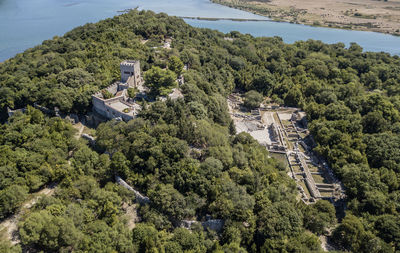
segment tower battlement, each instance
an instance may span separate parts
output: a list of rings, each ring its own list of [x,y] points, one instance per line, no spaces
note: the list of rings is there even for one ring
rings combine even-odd
[[[134,67],[135,64],[140,62],[136,60],[125,60],[123,61],[122,61],[120,65],[123,66],[129,66]]]
[[[128,98],[127,89],[130,88],[137,87],[141,82],[140,65],[140,61],[130,60],[126,60],[120,63],[121,77],[121,82],[116,82],[102,90],[111,93],[112,97],[110,98],[105,98],[101,90],[92,95],[92,99],[93,109],[96,113],[106,118],[111,119],[116,118],[120,118],[126,121],[133,119],[138,113],[141,108],[141,106],[135,103]]]
[[[141,79],[140,74],[140,62],[135,60],[125,60],[120,64],[121,78],[121,82],[124,83],[128,83],[128,86],[137,86],[139,83]]]

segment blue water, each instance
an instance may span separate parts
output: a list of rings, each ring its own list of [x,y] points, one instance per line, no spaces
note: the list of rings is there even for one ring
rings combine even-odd
[[[331,44],[341,42],[345,43],[348,46],[351,42],[355,42],[364,48],[365,51],[371,51],[378,52],[382,51],[400,55],[400,37],[384,34],[372,32],[355,31],[339,29],[317,27],[313,27],[304,25],[270,21],[268,22],[251,21],[241,22],[236,22],[221,20],[217,22],[201,20],[186,20],[186,22],[193,26],[205,28],[213,28],[225,33],[235,30],[244,33],[248,33],[254,36],[281,36],[286,43],[292,43],[299,40],[304,40],[311,39],[320,40],[326,43]]]
[[[261,19],[268,19],[250,13],[214,4],[206,0],[0,0],[0,61],[7,59],[24,50],[41,43],[43,40],[50,39],[54,36],[61,35],[75,27],[90,22],[96,22],[102,19],[118,15],[118,11],[130,8],[146,9],[178,16],[234,18]],[[257,22],[250,21],[246,22],[239,22],[223,20],[218,21],[186,20],[186,22],[194,26],[216,29],[225,32],[236,30],[245,33],[249,33],[255,36],[281,36],[285,42],[291,43],[298,40],[317,39],[327,43],[343,42],[347,45],[351,42],[356,42],[368,51],[384,51],[393,54],[400,54],[400,37],[370,32],[349,31],[336,29],[321,28],[285,23],[267,21]]]

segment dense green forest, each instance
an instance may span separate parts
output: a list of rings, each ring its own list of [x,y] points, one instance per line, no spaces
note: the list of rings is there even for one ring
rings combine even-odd
[[[236,32],[225,34],[215,31],[190,27],[183,20],[162,14],[135,10],[123,15],[77,28],[61,37],[57,37],[0,64],[0,107],[2,119],[6,120],[6,108],[20,108],[36,102],[50,108],[57,106],[63,112],[84,113],[91,110],[91,94],[119,79],[119,63],[126,59],[140,59],[143,72],[155,73],[166,66],[175,71],[181,60],[190,69],[183,72],[185,83],[181,88],[185,99],[147,104],[138,118],[127,123],[112,121],[100,125],[96,130],[97,146],[90,149],[85,141],[74,139],[75,132],[70,124],[58,118],[49,118],[30,106],[25,114],[17,113],[0,127],[0,218],[5,218],[16,211],[31,194],[53,182],[57,183],[55,194],[41,199],[19,222],[20,245],[12,247],[3,239],[0,245],[1,251],[41,250],[46,251],[135,252],[317,252],[322,250],[317,237],[333,228],[331,239],[339,249],[357,252],[394,252],[400,249],[400,58],[384,53],[370,53],[353,43],[347,50],[342,43],[328,45],[318,41],[297,42],[291,45],[283,43],[281,38],[256,38]],[[287,176],[285,168],[269,156],[267,150],[246,134],[236,134],[227,110],[226,97],[236,88],[245,91],[255,90],[281,104],[301,107],[307,112],[310,130],[317,144],[315,151],[325,158],[346,187],[347,201],[346,216],[337,224],[334,206],[325,200],[309,206],[298,200],[295,182]],[[123,206],[134,202],[134,195],[114,182],[114,175],[118,175],[151,199],[149,204],[136,207],[142,220],[133,230],[128,229]],[[226,221],[222,231],[203,230],[199,225],[190,231],[177,226],[181,220],[205,220],[207,216]],[[172,50],[157,48],[167,37],[172,39]],[[157,90],[164,91],[159,83],[153,83]]]

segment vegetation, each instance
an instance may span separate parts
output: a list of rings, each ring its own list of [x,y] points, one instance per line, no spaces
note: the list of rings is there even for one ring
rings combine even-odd
[[[245,93],[244,103],[244,106],[248,108],[249,109],[254,109],[260,106],[260,104],[263,100],[263,95],[258,92],[254,90],[251,90]]]
[[[260,15],[266,16],[280,22],[286,22],[316,26],[331,27],[337,28],[387,33],[395,35],[399,35],[399,16],[397,2],[395,1],[380,0],[369,2],[361,0],[352,0],[344,2],[337,0],[325,0],[305,2],[300,0],[262,0],[258,1],[250,0],[210,0],[215,3],[239,9]]]
[[[4,119],[6,107],[22,107],[36,102],[48,107],[58,106],[62,111],[84,113],[90,109],[90,95],[119,78],[117,66],[123,59],[139,59],[147,82],[154,94],[161,95],[171,88],[182,65],[179,60],[190,69],[184,72],[185,84],[180,87],[185,99],[147,104],[138,118],[127,123],[111,121],[100,125],[96,130],[96,148],[91,150],[82,140],[75,140],[72,125],[58,118],[48,118],[30,106],[25,114],[16,114],[0,127],[0,185],[1,217],[5,218],[17,210],[29,195],[51,182],[58,182],[56,194],[41,199],[21,220],[18,230],[22,246],[33,251],[143,252],[150,251],[181,252],[185,251],[202,252],[317,252],[321,250],[317,235],[324,234],[336,221],[333,206],[323,200],[309,207],[298,201],[296,185],[260,145],[246,133],[234,134],[225,98],[235,88],[245,91],[255,90],[279,103],[304,108],[307,112],[310,130],[317,144],[315,150],[324,157],[344,184],[348,198],[346,216],[333,232],[332,238],[341,249],[357,252],[392,252],[400,250],[399,178],[400,172],[400,59],[384,53],[365,53],[354,43],[347,50],[342,43],[328,45],[313,40],[287,45],[279,38],[255,38],[235,32],[227,33],[189,27],[180,19],[143,11],[133,11],[114,18],[76,28],[62,37],[57,37],[0,64],[0,107]],[[134,195],[114,183],[114,175],[119,175],[151,200],[150,204],[136,207],[143,221],[131,231],[126,225],[123,206],[132,204]],[[208,215],[224,221],[224,228],[219,233],[194,226],[192,232],[176,226],[184,219],[204,221]],[[174,38],[171,50],[154,48],[150,45],[163,41],[165,37]],[[142,39],[149,39],[151,43],[141,44]]]
[[[146,83],[146,86],[150,88],[150,94],[154,95],[155,96],[159,95],[164,96],[170,93],[172,89],[175,85],[176,86],[175,82],[176,78],[176,74],[172,71],[168,69],[161,69],[160,67],[154,66],[145,73],[144,79]]]
[[[65,163],[69,152],[78,146],[71,137],[74,133],[73,128],[57,118],[49,119],[45,118],[41,112],[28,106],[27,114],[17,117],[9,118],[9,123],[1,126],[0,131],[0,147],[1,151],[0,168],[0,174],[2,179],[0,185],[0,218],[6,217],[15,211],[27,197],[27,193],[36,191],[48,183],[54,181],[58,180],[68,173],[68,167]]]
[[[113,94],[107,90],[105,89],[101,91],[102,94],[104,99],[109,99],[113,97],[115,95]]]
[[[177,76],[181,75],[181,74],[183,70],[184,65],[182,61],[176,56],[174,55],[170,57],[169,60],[168,66],[171,71],[175,72]]]
[[[128,88],[127,91],[129,98],[135,98],[137,93],[138,93],[138,89],[136,88]]]

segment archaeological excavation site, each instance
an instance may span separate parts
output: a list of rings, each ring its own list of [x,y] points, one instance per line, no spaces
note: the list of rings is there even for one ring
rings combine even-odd
[[[313,151],[314,142],[307,127],[307,122],[306,113],[299,108],[283,107],[272,104],[261,104],[259,108],[254,109],[250,111],[243,107],[243,99],[241,93],[233,93],[228,98],[228,104],[230,113],[235,125],[237,133],[244,132],[248,133],[270,152],[270,156],[275,158],[285,165],[288,175],[296,182],[302,201],[307,204],[315,203],[319,199],[329,200],[334,204],[345,197],[343,188],[339,180],[335,178],[327,163]]]

